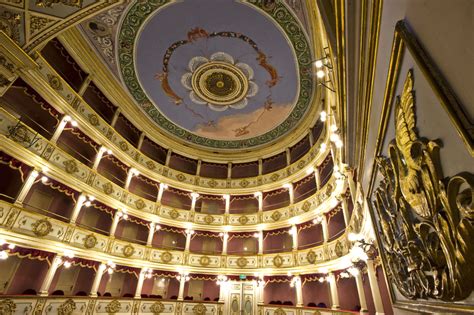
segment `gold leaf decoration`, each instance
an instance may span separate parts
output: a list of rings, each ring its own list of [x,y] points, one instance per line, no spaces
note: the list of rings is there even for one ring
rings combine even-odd
[[[241,187],[246,188],[250,183],[248,180],[244,179],[240,181],[239,184]]]
[[[280,176],[279,174],[275,173],[271,175],[270,179],[274,182],[278,180]]]
[[[309,201],[305,201],[302,206],[302,210],[305,212],[308,212],[310,210],[311,204]]]
[[[122,251],[124,256],[127,257],[128,257],[132,256],[135,252],[135,248],[130,244],[129,244],[125,246],[124,246]]]
[[[95,247],[97,243],[97,239],[95,235],[93,234],[88,234],[84,239],[84,247],[88,249],[94,248]]]
[[[284,262],[283,257],[279,255],[275,255],[277,256],[274,256],[273,261],[273,265],[278,268],[282,266]]]
[[[38,220],[32,224],[33,230],[33,232],[36,236],[43,237],[49,234],[52,230],[52,224],[46,219],[41,219],[39,220]]]
[[[0,302],[0,314],[7,315],[12,315],[15,313],[16,309],[16,305],[13,300],[9,299],[5,299],[1,301]]]
[[[282,216],[282,214],[278,211],[274,211],[271,216],[271,217],[274,221],[278,221]]]
[[[247,224],[249,220],[247,216],[240,216],[238,220],[241,225],[243,225]]]
[[[57,312],[58,315],[72,315],[74,311],[76,308],[76,304],[71,298],[68,299],[58,307]]]
[[[162,313],[165,309],[165,307],[163,303],[159,301],[156,302],[150,306],[150,311],[154,314],[152,315],[157,315]]]
[[[176,179],[179,181],[184,182],[186,180],[186,176],[180,173],[176,175]]]
[[[210,263],[210,258],[207,256],[201,256],[199,260],[200,265],[203,266],[208,266]]]
[[[179,217],[179,213],[176,209],[172,209],[169,213],[169,216],[173,219],[177,219]]]
[[[156,167],[155,163],[151,161],[147,161],[146,164],[147,168],[151,170],[155,169]]]
[[[169,252],[163,252],[161,255],[161,261],[165,263],[169,263],[172,259],[173,258],[171,253]]]
[[[123,151],[127,151],[128,149],[128,144],[124,141],[120,141],[119,144],[120,149]]]
[[[372,198],[376,217],[376,228],[381,235],[382,254],[389,279],[398,289],[400,293],[409,299],[437,299],[449,302],[464,300],[470,296],[474,287],[474,271],[472,267],[474,260],[474,229],[473,225],[474,215],[474,174],[463,172],[451,177],[445,177],[442,172],[439,153],[440,148],[438,143],[418,136],[416,128],[414,82],[413,73],[410,69],[404,84],[402,95],[397,97],[394,110],[395,130],[395,138],[388,145],[388,157],[378,156],[376,160],[378,171],[382,178],[378,183]]]
[[[114,191],[113,187],[111,183],[106,183],[102,185],[103,190],[105,194],[109,195],[113,193]]]
[[[105,308],[106,312],[110,314],[114,314],[120,311],[121,309],[121,304],[118,300],[115,299],[110,302],[110,304],[109,302]]]
[[[59,91],[63,89],[61,80],[58,76],[49,74],[47,75],[48,79],[48,82],[52,88]]]
[[[315,263],[317,258],[316,253],[312,250],[311,250],[307,253],[306,258],[306,259],[310,264],[314,264]]]
[[[207,310],[206,307],[206,306],[201,303],[200,303],[196,305],[195,305],[192,310],[194,315],[205,315]]]
[[[335,255],[336,253],[337,257],[339,257],[343,256],[344,248],[342,243],[338,240],[335,245]]]
[[[247,258],[243,257],[239,257],[236,262],[238,267],[243,268],[247,266],[248,262]]]
[[[215,180],[213,179],[209,181],[208,182],[208,186],[212,188],[215,188],[218,184],[219,183]]]
[[[98,126],[100,123],[98,116],[95,114],[89,114],[88,117],[88,119],[92,126]]]
[[[280,307],[276,309],[273,313],[275,315],[286,315],[286,314],[285,310]]]
[[[79,170],[75,161],[76,160],[66,160],[68,161],[64,161],[63,164],[65,166],[65,170],[68,174],[72,174],[77,172]]]
[[[207,214],[204,218],[204,222],[207,224],[210,224],[214,222],[214,220],[215,220],[213,216],[208,214],[208,216]]]
[[[144,208],[145,208],[146,204],[145,203],[142,199],[137,199],[136,201],[135,199],[135,204],[136,208],[140,210]]]

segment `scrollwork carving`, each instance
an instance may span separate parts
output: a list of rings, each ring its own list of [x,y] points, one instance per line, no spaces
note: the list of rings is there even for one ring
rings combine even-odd
[[[471,294],[474,284],[474,270],[472,266],[474,262],[474,235],[473,220],[474,174],[464,172],[449,178],[443,176],[439,156],[440,146],[438,142],[419,137],[416,127],[415,100],[413,89],[413,74],[411,70],[405,81],[401,97],[397,97],[394,114],[395,118],[395,139],[390,142],[388,149],[388,157],[380,156],[377,159],[378,170],[383,177],[374,193],[372,200],[378,219],[384,258],[388,276],[402,294],[409,299],[430,298],[448,301],[458,301],[466,298]]]

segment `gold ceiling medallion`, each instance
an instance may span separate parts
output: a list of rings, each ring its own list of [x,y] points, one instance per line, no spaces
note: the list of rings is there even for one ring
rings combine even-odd
[[[58,307],[57,312],[58,315],[72,315],[74,311],[76,308],[76,303],[71,299],[67,299],[65,302]]]
[[[315,263],[317,258],[316,253],[312,250],[310,250],[307,254],[306,259],[310,264],[314,264]]]
[[[33,230],[33,232],[36,236],[43,237],[47,235],[53,230],[52,225],[47,219],[41,219],[39,220],[38,220],[32,224]]]
[[[157,315],[162,313],[165,309],[165,307],[163,303],[159,301],[158,301],[151,305],[150,310],[153,314],[153,315]]]
[[[401,97],[397,97],[394,114],[395,118],[395,139],[389,144],[388,157],[377,157],[377,166],[383,178],[375,192],[374,204],[382,232],[381,243],[388,276],[402,294],[409,299],[432,298],[447,301],[457,301],[465,299],[471,294],[474,284],[474,270],[472,266],[474,262],[474,229],[472,223],[474,219],[473,195],[474,177],[471,173],[463,172],[451,177],[443,177],[439,156],[439,143],[418,136],[416,128],[415,103],[413,88],[413,73],[409,70]]]
[[[238,267],[243,268],[247,266],[248,262],[247,258],[243,257],[239,257],[236,262]]]
[[[11,315],[15,313],[16,309],[16,305],[13,300],[9,299],[4,299],[6,300],[0,301],[0,314],[9,315]]]
[[[134,247],[130,244],[129,244],[125,246],[124,246],[122,251],[124,256],[127,257],[128,257],[132,256],[135,252],[135,251]]]
[[[169,252],[163,252],[161,255],[161,261],[165,263],[169,263],[172,259],[173,257],[171,253]]]
[[[282,266],[284,262],[283,258],[281,257],[283,256],[278,255],[273,258],[273,262],[274,266],[278,268]]]

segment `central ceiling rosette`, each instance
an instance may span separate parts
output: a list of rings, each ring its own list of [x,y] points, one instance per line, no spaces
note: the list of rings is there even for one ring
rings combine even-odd
[[[250,66],[244,63],[238,63],[234,64],[234,59],[228,54],[222,52],[218,52],[211,55],[210,59],[200,56],[192,58],[189,64],[189,71],[182,76],[181,81],[184,87],[190,91],[189,96],[192,101],[197,104],[206,105],[211,109],[215,111],[224,111],[229,108],[238,109],[244,109],[248,104],[248,98],[255,96],[258,91],[258,85],[252,81],[254,72]]]
[[[121,26],[118,45],[119,62],[122,79],[131,94],[144,111],[165,131],[189,143],[216,149],[239,149],[269,144],[286,135],[302,121],[313,97],[313,86],[311,74],[307,71],[311,66],[311,55],[306,36],[297,20],[282,2],[244,2],[229,0],[205,0],[195,1],[186,0],[179,2],[158,1],[138,2],[130,6]]]

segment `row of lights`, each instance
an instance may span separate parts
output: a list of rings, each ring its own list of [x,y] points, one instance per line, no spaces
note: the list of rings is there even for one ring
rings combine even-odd
[[[70,122],[73,127],[77,127],[78,125],[77,121],[73,120],[69,115],[66,115],[63,119],[64,122]]]

